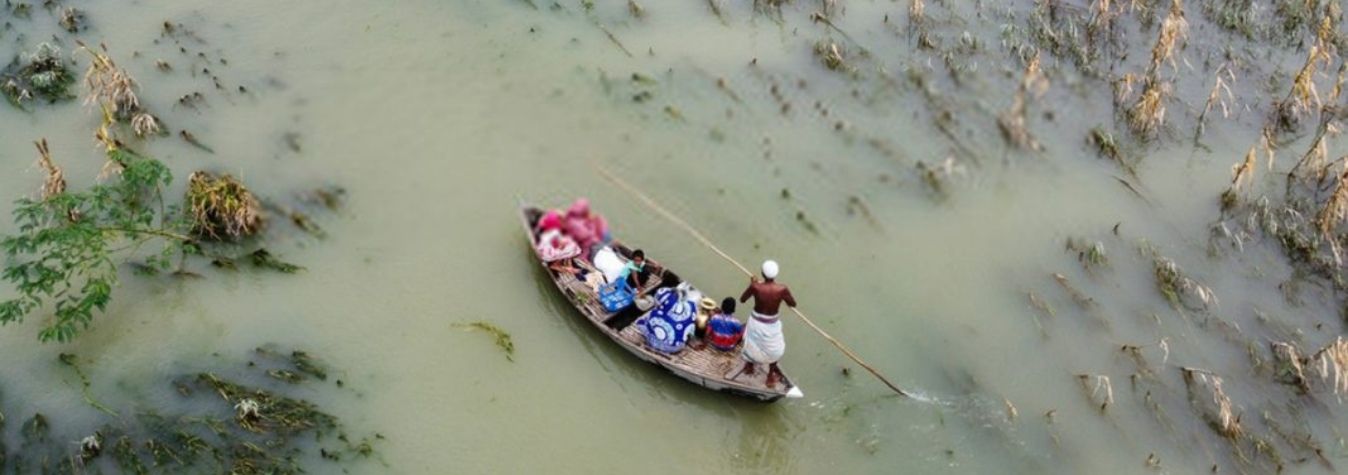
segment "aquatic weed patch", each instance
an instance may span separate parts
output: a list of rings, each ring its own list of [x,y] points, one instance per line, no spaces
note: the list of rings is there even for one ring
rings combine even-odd
[[[466,323],[458,323],[452,324],[456,327],[471,331],[480,331],[485,332],[492,336],[497,347],[504,352],[508,361],[514,362],[514,353],[515,347],[511,335],[507,332],[499,327],[489,322],[483,321],[475,321]]]
[[[262,227],[264,222],[260,202],[240,181],[228,174],[218,175],[203,171],[198,171],[189,175],[185,199],[191,216],[191,229],[193,234],[206,239],[217,240],[235,240],[256,234]]]
[[[14,106],[23,107],[25,103],[37,100],[41,100],[51,103],[72,99],[76,97],[68,91],[75,82],[75,77],[69,68],[69,62],[64,56],[60,47],[46,42],[40,44],[31,52],[20,53],[7,67],[0,71],[0,91]]]
[[[381,463],[374,448],[383,436],[376,433],[358,438],[350,435],[340,418],[315,403],[295,396],[299,385],[269,386],[265,371],[278,362],[264,356],[263,365],[249,363],[242,372],[237,368],[218,368],[177,378],[161,388],[168,394],[176,390],[177,397],[153,408],[133,407],[123,409],[94,424],[98,429],[89,434],[74,434],[60,429],[62,421],[37,412],[16,429],[22,443],[19,452],[8,458],[0,445],[0,472],[95,473],[110,470],[126,473],[186,473],[289,474],[346,470],[358,463]],[[293,351],[295,367],[326,368],[322,362],[302,351]],[[341,396],[340,385],[305,384],[306,392],[336,392],[333,396]],[[73,435],[79,444],[68,443],[66,438]],[[87,419],[72,425],[89,427]],[[4,419],[0,417],[0,436],[4,430]],[[74,356],[63,355],[62,361],[73,360]]]
[[[189,256],[202,256],[219,260],[231,249],[216,249],[197,235],[195,220],[203,220],[202,226],[226,236],[241,236],[260,227],[256,199],[232,179],[200,193],[211,196],[189,195],[190,212],[166,200],[162,191],[170,185],[173,176],[165,164],[136,152],[111,139],[107,144],[105,169],[113,178],[80,191],[67,189],[61,168],[54,164],[44,139],[38,142],[39,165],[48,175],[38,198],[19,198],[13,215],[18,231],[0,240],[0,247],[9,257],[1,277],[15,286],[20,296],[0,303],[0,323],[19,322],[29,315],[52,308],[54,317],[38,334],[43,341],[68,341],[91,325],[96,314],[106,309],[119,279],[118,268],[124,261],[145,260],[136,267],[142,275],[175,269],[174,275],[194,275],[185,269]],[[292,273],[301,269],[260,248],[248,255],[256,267]],[[135,249],[158,244],[158,252],[136,254]]]
[[[37,197],[17,199],[13,213],[16,231],[0,239],[0,249],[8,256],[1,278],[14,286],[19,296],[0,303],[0,324],[18,322],[33,313],[52,312],[37,336],[44,341],[68,341],[92,325],[95,315],[106,310],[119,281],[119,266],[129,264],[141,275],[151,275],[172,269],[175,276],[200,276],[186,269],[190,257],[204,257],[223,267],[232,267],[233,259],[222,254],[237,252],[232,246],[212,246],[213,241],[227,241],[231,244],[258,234],[264,224],[261,201],[236,178],[203,172],[191,173],[182,203],[173,202],[163,193],[172,185],[173,175],[167,165],[129,146],[128,141],[146,139],[163,131],[158,119],[145,110],[138,95],[139,83],[113,61],[105,47],[94,50],[82,46],[92,61],[85,75],[85,103],[102,113],[94,136],[106,159],[99,180],[84,189],[69,188],[63,168],[55,163],[46,139],[35,142],[40,156],[36,166],[47,176]],[[289,273],[301,271],[302,267],[284,261],[258,246],[247,255],[255,267]],[[302,231],[313,233],[320,228],[306,215],[291,214],[292,219]],[[316,198],[331,209],[340,204],[340,194],[320,189]]]

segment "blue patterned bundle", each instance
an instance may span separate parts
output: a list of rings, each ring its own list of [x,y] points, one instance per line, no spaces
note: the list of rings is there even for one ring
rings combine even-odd
[[[656,350],[667,353],[676,353],[682,350],[695,329],[696,306],[691,302],[683,299],[680,293],[668,288],[661,288],[656,294],[657,305],[643,321],[642,326],[646,339],[647,345]]]

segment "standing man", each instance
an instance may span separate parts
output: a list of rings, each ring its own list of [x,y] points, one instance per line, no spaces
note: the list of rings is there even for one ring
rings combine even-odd
[[[741,355],[747,363],[732,379],[740,373],[754,375],[756,364],[766,364],[770,366],[766,382],[768,387],[773,388],[782,375],[777,363],[783,355],[786,347],[779,318],[780,303],[784,302],[793,308],[797,305],[788,287],[775,281],[779,270],[778,265],[775,261],[769,260],[762,264],[762,282],[756,277],[750,277],[750,286],[741,294],[740,303],[747,302],[750,297],[754,297],[754,307],[745,332],[743,349]]]

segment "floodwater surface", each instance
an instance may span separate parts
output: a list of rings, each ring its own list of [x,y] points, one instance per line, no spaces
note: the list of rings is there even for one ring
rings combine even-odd
[[[1160,140],[1134,141],[1111,105],[1113,90],[1044,52],[1050,86],[1029,102],[1028,127],[1044,150],[1024,151],[1003,141],[996,117],[1009,107],[1025,66],[1009,52],[1034,5],[951,2],[925,6],[937,47],[925,49],[909,30],[909,2],[653,2],[640,3],[571,1],[229,2],[139,0],[135,2],[65,2],[86,11],[90,29],[71,36],[41,7],[0,32],[0,57],[56,36],[69,56],[76,38],[106,47],[139,80],[142,98],[174,134],[137,145],[174,169],[177,194],[193,169],[232,173],[265,199],[330,185],[346,189],[345,205],[315,218],[327,232],[324,240],[287,230],[280,216],[264,240],[272,252],[307,269],[296,275],[220,271],[197,261],[200,279],[124,274],[111,306],[71,344],[37,343],[40,314],[0,329],[0,391],[13,420],[39,410],[64,423],[57,435],[75,441],[103,416],[81,399],[78,378],[59,369],[58,353],[80,354],[102,402],[119,407],[153,406],[143,387],[266,343],[306,349],[340,369],[345,391],[302,390],[359,432],[380,432],[376,459],[350,467],[356,473],[1072,473],[1204,472],[1214,465],[1259,473],[1258,450],[1218,436],[1187,394],[1181,366],[1219,373],[1247,425],[1296,411],[1290,433],[1315,435],[1323,457],[1298,452],[1272,431],[1263,432],[1293,473],[1331,472],[1348,462],[1343,408],[1330,391],[1301,396],[1250,364],[1284,328],[1314,350],[1344,332],[1332,288],[1297,279],[1275,243],[1258,239],[1214,252],[1210,236],[1232,168],[1257,139],[1272,71],[1283,71],[1281,91],[1304,58],[1304,48],[1264,46],[1212,27],[1198,2],[1187,3],[1191,45],[1166,73],[1179,78]],[[799,321],[787,316],[785,367],[806,397],[765,405],[705,391],[630,357],[589,326],[560,296],[529,253],[515,210],[521,201],[557,207],[587,195],[623,241],[644,249],[712,296],[739,295],[747,281],[734,267],[596,173],[597,166],[612,171],[700,229],[723,250],[751,267],[770,257],[813,320],[918,398],[898,398]],[[8,217],[14,199],[35,194],[42,181],[31,142],[45,136],[74,188],[93,182],[103,159],[91,140],[98,114],[74,102],[0,109],[0,213]],[[1213,111],[1199,147],[1191,139],[1219,60],[1198,54],[1229,42],[1258,50],[1262,64],[1242,63],[1229,117]],[[1168,256],[1220,298],[1206,313],[1171,305],[1156,287],[1152,255]],[[1119,17],[1126,68],[1141,70],[1156,35],[1128,12]],[[1095,125],[1113,131],[1138,163],[1135,175],[1097,154],[1084,138]],[[1067,239],[1102,243],[1109,265],[1088,272]],[[487,321],[512,334],[513,362],[486,335],[457,325]],[[815,51],[817,42],[838,41],[848,62],[835,71]],[[1285,145],[1284,170],[1307,147],[1303,140]],[[1258,175],[1256,189],[1281,189],[1280,174]],[[189,129],[213,154],[181,141],[176,131]],[[165,20],[192,34],[164,36]],[[178,100],[197,91],[204,97],[191,107]],[[1140,346],[1141,364],[1120,347]]]

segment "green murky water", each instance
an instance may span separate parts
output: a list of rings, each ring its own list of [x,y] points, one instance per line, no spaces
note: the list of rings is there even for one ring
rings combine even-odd
[[[1281,91],[1304,58],[1303,49],[1265,46],[1219,30],[1190,2],[1190,46],[1167,74],[1177,78],[1162,140],[1149,146],[1129,141],[1107,85],[1046,54],[1048,93],[1029,102],[1028,127],[1046,150],[1021,152],[1002,141],[995,117],[1008,108],[1023,67],[1008,50],[1033,5],[953,2],[926,5],[937,48],[924,50],[908,31],[908,2],[827,2],[833,29],[809,18],[822,4],[806,2],[761,10],[746,2],[719,2],[721,19],[703,2],[645,3],[638,19],[624,2],[477,2],[69,2],[88,13],[85,43],[102,43],[141,81],[142,97],[173,131],[187,129],[216,152],[210,155],[172,136],[141,147],[171,166],[180,180],[200,167],[236,174],[265,198],[335,184],[350,196],[342,211],[319,217],[328,239],[279,232],[267,238],[270,250],[308,268],[298,276],[218,272],[199,262],[204,280],[125,276],[114,303],[93,330],[69,345],[35,343],[39,318],[4,328],[0,388],[12,415],[41,411],[67,421],[71,441],[100,415],[81,401],[75,376],[59,370],[58,352],[79,353],[105,402],[124,407],[151,406],[135,387],[267,342],[309,349],[341,369],[350,392],[301,394],[326,404],[356,429],[384,433],[379,462],[353,467],[371,473],[676,473],[1019,473],[1144,472],[1151,454],[1168,473],[1205,472],[1212,464],[1253,472],[1192,408],[1178,367],[1199,367],[1225,376],[1227,393],[1254,428],[1263,414],[1298,413],[1323,449],[1323,462],[1283,447],[1288,470],[1327,472],[1345,462],[1344,411],[1331,393],[1302,398],[1251,368],[1249,350],[1298,331],[1306,347],[1318,347],[1344,331],[1330,288],[1298,280],[1274,244],[1256,239],[1213,257],[1209,237],[1220,194],[1266,113],[1268,74],[1282,70]],[[632,359],[580,320],[530,260],[514,212],[519,199],[559,206],[578,194],[590,197],[624,240],[639,245],[711,294],[738,294],[744,282],[736,270],[595,174],[594,163],[612,170],[694,223],[727,252],[748,263],[775,257],[808,314],[923,401],[894,398],[847,361],[800,322],[788,323],[785,365],[807,397],[765,406],[704,391]],[[75,101],[25,112],[0,107],[0,213],[41,184],[30,142],[45,136],[74,187],[94,179],[102,159],[89,140],[98,117]],[[1157,292],[1144,241],[1214,290],[1221,302],[1210,312],[1177,311]],[[1190,138],[1221,57],[1199,53],[1229,43],[1238,73],[1230,118],[1210,119],[1200,148]],[[39,8],[0,33],[0,57],[58,34],[67,52],[75,47],[50,14]],[[1129,12],[1119,16],[1120,49],[1134,55],[1110,75],[1139,70],[1156,35]],[[1113,131],[1140,162],[1136,178],[1096,154],[1083,138],[1096,125]],[[1103,243],[1111,264],[1090,275],[1063,245],[1070,236]],[[453,324],[484,319],[513,333],[516,361],[508,362],[487,337]],[[813,53],[816,41],[839,41],[854,73],[831,71]],[[1109,375],[1114,402],[1102,413],[1077,375]],[[944,199],[930,188],[919,163],[942,176]],[[1303,140],[1285,144],[1284,170],[1307,147]],[[1255,192],[1281,189],[1280,175],[1258,177]],[[181,23],[190,36],[162,37],[163,22]],[[1077,305],[1055,273],[1093,303]],[[1143,345],[1144,366],[1118,348]],[[1054,309],[1051,316],[1030,304],[1030,292]],[[205,98],[193,108],[177,100],[197,91]]]

